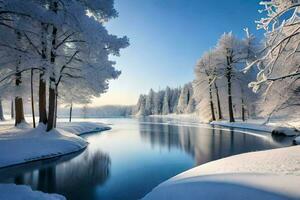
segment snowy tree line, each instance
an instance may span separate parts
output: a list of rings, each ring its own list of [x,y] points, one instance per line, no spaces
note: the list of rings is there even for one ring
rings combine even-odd
[[[140,95],[138,102],[133,111],[133,114],[140,116],[159,115],[165,115],[173,113],[179,114],[190,113],[194,113],[196,104],[194,97],[194,93],[192,83],[188,83],[183,86],[183,88],[174,88],[166,87],[166,89],[155,92],[152,88],[147,95]]]
[[[111,117],[128,117],[132,115],[133,106],[132,106],[110,105],[97,107],[90,107],[86,105],[82,106],[84,107],[74,107],[73,110],[73,114],[72,112],[73,117],[88,118],[96,118],[100,117],[104,118]],[[59,117],[69,117],[69,108],[65,107],[67,108],[63,108],[59,109],[58,114]]]
[[[0,75],[0,118],[4,119],[1,104],[2,100],[12,101],[12,115],[15,119],[16,126],[25,121],[24,114],[24,101],[31,101],[33,120],[35,105],[38,105],[39,122],[45,124],[48,132],[56,127],[57,110],[58,104],[69,104],[71,109],[73,104],[85,104],[90,102],[93,97],[97,97],[108,89],[108,81],[117,78],[121,72],[115,69],[115,62],[109,59],[110,56],[119,56],[121,49],[127,47],[129,43],[127,37],[119,37],[109,34],[105,27],[107,21],[118,16],[117,12],[114,8],[114,0],[108,0],[1,0],[0,5],[0,52],[1,56]],[[33,101],[38,98],[38,102]]]
[[[263,9],[259,11],[264,15],[261,19],[257,21],[257,28],[265,30],[265,36],[262,42],[258,42],[248,29],[244,29],[245,33],[245,37],[240,39],[232,33],[224,33],[219,39],[214,47],[203,54],[197,63],[195,69],[195,79],[189,86],[182,88],[178,99],[178,103],[175,103],[175,110],[170,110],[167,105],[163,110],[163,106],[169,104],[168,99],[170,88],[156,93],[152,90],[146,95],[141,95],[136,108],[137,115],[169,114],[170,113],[190,113],[196,111],[200,118],[207,121],[226,119],[233,123],[236,117],[246,120],[248,118],[256,116],[261,116],[267,118],[266,122],[272,117],[288,115],[296,117],[300,116],[299,108],[300,104],[300,6],[300,0],[271,0],[261,2]],[[192,102],[187,103],[190,99],[190,93],[192,96]]]

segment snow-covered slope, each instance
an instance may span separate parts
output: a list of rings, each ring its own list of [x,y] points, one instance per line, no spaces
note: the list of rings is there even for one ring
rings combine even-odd
[[[81,135],[90,133],[103,131],[108,130],[112,129],[104,124],[100,123],[81,122],[71,122],[73,123],[65,122],[59,122],[57,125],[58,129],[60,129],[77,135]]]
[[[40,124],[36,129],[29,128],[26,126],[22,126],[22,128],[9,128],[6,126],[0,126],[1,131],[0,136],[0,167],[5,167],[9,166],[38,160],[51,158],[79,151],[83,149],[87,146],[87,142],[83,139],[76,135],[93,132],[97,132],[108,129],[110,128],[102,124],[98,124],[88,123],[83,122],[83,123],[58,124],[59,128],[53,130],[49,132],[45,132],[45,126]]]
[[[33,191],[30,187],[22,185],[8,184],[0,184],[0,199],[7,200],[66,200],[66,198],[60,195],[56,194],[49,194],[38,191]]]
[[[297,186],[300,185],[300,146],[294,146],[285,148],[265,151],[248,153],[234,156],[222,159],[205,164],[187,171],[172,178],[158,186],[143,199],[147,200],[158,199],[162,200],[166,199],[170,200],[175,199],[247,199],[300,199],[300,191]]]

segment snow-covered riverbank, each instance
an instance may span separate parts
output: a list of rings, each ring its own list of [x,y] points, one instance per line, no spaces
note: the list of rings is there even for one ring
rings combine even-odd
[[[295,121],[291,123],[283,122],[282,121],[270,123],[268,124],[264,124],[262,120],[250,120],[244,122],[240,121],[231,123],[227,121],[214,121],[209,124],[214,125],[216,125],[226,127],[235,128],[246,129],[250,130],[268,132],[274,134],[278,134],[287,136],[291,137],[292,136],[297,136],[294,141],[295,144],[300,144],[300,134],[299,130],[300,126],[300,122],[299,121]]]
[[[157,187],[144,198],[146,200],[158,199],[162,200],[166,199],[170,200],[179,199],[251,199],[300,199],[300,192],[298,188],[300,184],[300,146],[290,147],[272,150],[242,154],[222,159],[205,164],[182,173],[161,184]]]
[[[2,152],[0,156],[0,167],[7,167],[13,165],[34,161],[51,158],[68,154],[82,150],[87,146],[87,142],[78,135],[94,132],[97,132],[110,129],[106,125],[98,123],[79,122],[75,123],[58,123],[58,128],[47,133],[43,125],[39,125],[35,130],[25,124],[21,127],[12,127],[9,122],[5,122],[0,125],[0,151]]]
[[[231,123],[226,121],[214,121],[209,124],[213,125],[217,125],[227,127],[238,128],[252,130],[259,131],[270,132],[271,133],[275,131],[282,132],[283,135],[290,136],[294,136],[300,133],[296,131],[295,127],[278,125],[267,125],[262,123],[264,122],[257,121],[235,122]]]

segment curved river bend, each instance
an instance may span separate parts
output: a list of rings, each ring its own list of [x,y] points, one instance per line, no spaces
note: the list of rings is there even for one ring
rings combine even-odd
[[[173,120],[149,118],[143,119],[92,119],[88,121],[110,123],[113,130],[84,136],[90,144],[87,149],[77,155],[66,156],[62,158],[32,163],[25,165],[0,170],[0,183],[13,183],[30,185],[34,189],[50,193],[59,193],[71,200],[92,200],[105,199],[118,200],[137,199],[141,198],[162,182],[175,175],[198,165],[214,160],[229,156],[246,152],[289,146],[293,143],[290,138],[274,137],[267,133],[258,133],[246,131],[238,131],[203,125],[179,123]]]

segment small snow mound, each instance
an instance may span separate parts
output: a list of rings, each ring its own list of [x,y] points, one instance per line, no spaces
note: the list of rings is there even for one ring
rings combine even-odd
[[[31,128],[30,124],[25,121],[22,122],[16,126],[16,128],[21,129],[26,129]]]
[[[29,187],[24,185],[6,184],[0,184],[0,199],[11,200],[21,200],[25,199],[36,200],[66,200],[66,198],[64,196],[56,194],[52,194],[44,193],[40,191],[34,191]]]
[[[104,124],[100,123],[81,122],[73,122],[71,123],[60,123],[58,124],[58,128],[65,131],[78,135],[81,135],[89,133],[99,132],[104,131],[112,129],[111,128]]]
[[[273,129],[272,133],[273,135],[277,135],[290,136],[288,137],[299,135],[299,131],[298,130],[294,128],[282,127],[277,127]]]
[[[293,143],[296,145],[300,145],[300,136],[299,136],[297,137],[293,140]]]

